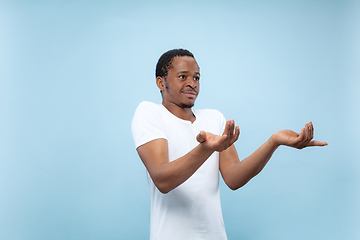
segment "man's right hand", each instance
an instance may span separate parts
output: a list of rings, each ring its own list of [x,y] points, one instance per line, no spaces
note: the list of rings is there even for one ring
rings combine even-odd
[[[238,138],[240,133],[239,126],[235,126],[234,120],[228,120],[226,123],[225,129],[222,135],[223,136],[216,135],[208,132],[202,131],[197,135],[197,141],[205,147],[211,150],[220,152],[225,150],[233,144]]]

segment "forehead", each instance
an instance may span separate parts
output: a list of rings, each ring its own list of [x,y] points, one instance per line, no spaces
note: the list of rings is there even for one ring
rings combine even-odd
[[[191,57],[187,56],[177,56],[175,57],[174,57],[171,64],[172,66],[173,67],[168,70],[171,71],[177,72],[180,71],[186,71],[199,72],[199,67],[195,59]]]

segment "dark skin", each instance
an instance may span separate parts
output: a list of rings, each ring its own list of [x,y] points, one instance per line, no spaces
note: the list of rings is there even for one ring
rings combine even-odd
[[[198,134],[196,138],[199,143],[196,147],[182,157],[170,162],[168,158],[168,147],[166,139],[157,139],[149,142],[137,148],[138,154],[146,167],[154,183],[161,193],[167,193],[183,183],[196,172],[196,171],[209,157],[215,151],[219,152],[219,169],[225,182],[230,189],[235,190],[241,187],[260,172],[267,163],[276,149],[281,145],[287,146],[299,149],[312,146],[324,146],[328,143],[313,140],[314,128],[312,122],[307,123],[300,133],[289,130],[283,130],[275,133],[253,153],[248,157],[241,161],[238,156],[237,151],[233,143],[238,139],[240,132],[239,127],[235,125],[234,119],[226,122],[225,130],[221,136],[202,131]],[[162,104],[174,115],[184,120],[194,122],[196,118],[191,109],[197,97],[200,87],[199,81],[200,77],[199,67],[195,59],[187,56],[181,57],[174,57],[172,64],[173,67],[169,69],[166,77],[156,77],[156,84],[162,92],[163,100]]]
[[[200,75],[199,68],[194,58],[190,57],[175,57],[172,62],[173,68],[170,68],[166,77],[156,77],[156,83],[162,93],[163,100],[162,104],[172,113],[182,119],[191,121],[192,122],[196,120],[192,112],[191,108],[194,104],[198,94],[200,86],[199,85]]]

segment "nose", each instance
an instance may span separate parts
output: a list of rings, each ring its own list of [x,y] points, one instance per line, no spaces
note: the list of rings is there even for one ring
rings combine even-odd
[[[199,82],[194,79],[195,78],[189,77],[187,82],[187,86],[191,87],[193,89],[197,88],[198,83]]]

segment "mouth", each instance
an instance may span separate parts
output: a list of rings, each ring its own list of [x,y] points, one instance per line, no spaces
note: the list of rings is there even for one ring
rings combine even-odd
[[[182,91],[182,93],[186,95],[188,98],[192,98],[192,99],[197,97],[198,93],[195,91],[189,90],[185,90],[187,91]]]

